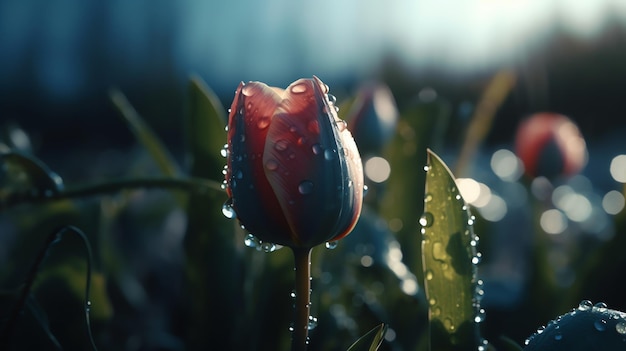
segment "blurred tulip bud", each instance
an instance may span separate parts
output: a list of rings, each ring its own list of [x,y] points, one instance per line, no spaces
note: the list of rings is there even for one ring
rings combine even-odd
[[[517,130],[515,144],[516,153],[524,165],[526,174],[531,177],[542,176],[553,178],[557,176],[570,176],[580,172],[587,162],[587,152],[585,142],[578,127],[567,117],[556,113],[542,112],[533,115],[521,122]]]
[[[391,139],[394,135],[399,115],[395,100],[390,90],[386,85],[379,83],[371,83],[360,88],[353,104],[347,118],[349,122],[355,139],[363,155],[376,155],[381,153],[383,148]]]
[[[236,91],[229,115],[228,132],[226,182],[230,205],[244,228],[262,241],[297,248],[310,248],[328,241],[335,241],[345,236],[353,229],[361,213],[364,186],[362,165],[358,149],[345,123],[337,117],[333,96],[328,94],[328,87],[316,77],[294,81],[286,90],[271,87],[259,82],[241,83]]]

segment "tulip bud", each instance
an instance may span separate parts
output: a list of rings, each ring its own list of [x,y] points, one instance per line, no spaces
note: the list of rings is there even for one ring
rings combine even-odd
[[[297,80],[285,90],[270,87],[260,82],[240,83],[230,110],[228,126],[227,163],[226,181],[230,204],[241,224],[251,233],[263,241],[291,247],[309,248],[325,242],[337,240],[348,234],[354,227],[360,215],[363,195],[363,172],[359,152],[345,122],[337,118],[333,96],[328,95],[328,87],[317,78]]]
[[[385,85],[381,83],[371,83],[359,89],[354,103],[347,118],[350,122],[353,134],[359,145],[362,155],[376,155],[380,154],[385,146],[391,139],[394,135],[399,115],[395,100],[389,88]]]
[[[588,300],[582,300],[579,306],[549,322],[526,340],[525,351],[542,351],[615,350],[626,350],[626,313],[608,308],[606,304],[601,302],[594,304]]]
[[[566,116],[554,113],[543,112],[535,114],[522,122],[517,129],[515,145],[516,153],[524,165],[526,174],[531,177],[544,176],[551,178],[557,176],[569,176],[580,172],[586,163],[587,155],[585,142],[577,126]]]

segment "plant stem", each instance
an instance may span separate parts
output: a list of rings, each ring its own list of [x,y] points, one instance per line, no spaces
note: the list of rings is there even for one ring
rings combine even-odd
[[[136,179],[124,179],[71,187],[49,194],[44,194],[43,192],[18,194],[11,194],[0,202],[0,210],[9,208],[20,204],[31,203],[38,203],[56,200],[77,198],[118,192],[127,189],[152,188],[173,189],[187,191],[223,191],[220,187],[219,183],[211,180],[195,178],[140,178]]]
[[[310,279],[311,278],[310,269],[311,248],[291,248],[294,255],[295,271],[295,315],[291,351],[306,351],[308,344],[308,328],[310,312],[310,290],[311,286]]]

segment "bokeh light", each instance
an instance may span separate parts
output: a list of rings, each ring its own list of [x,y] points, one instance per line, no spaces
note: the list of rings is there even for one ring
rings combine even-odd
[[[364,168],[365,174],[367,178],[376,183],[381,183],[387,180],[390,176],[391,168],[389,162],[385,159],[381,157],[370,157],[365,163]]]
[[[520,178],[524,171],[523,165],[519,159],[512,151],[505,149],[500,149],[493,153],[490,164],[493,171],[499,178],[505,181],[516,181]]]
[[[610,173],[613,179],[621,183],[626,183],[626,155],[622,154],[621,155],[615,156],[612,160],[610,166]]]
[[[540,221],[540,226],[546,233],[551,234],[559,234],[563,232],[568,226],[567,219],[563,213],[557,209],[550,209],[545,211],[541,214]]]
[[[602,207],[608,214],[615,215],[622,211],[625,205],[625,199],[622,193],[615,190],[611,190],[605,194],[602,200]]]

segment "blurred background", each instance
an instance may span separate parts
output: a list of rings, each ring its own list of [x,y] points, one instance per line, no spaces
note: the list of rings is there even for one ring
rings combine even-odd
[[[26,1],[0,0],[0,125],[6,139],[19,146],[20,140],[70,185],[151,170],[134,137],[111,102],[110,89],[119,89],[162,139],[178,161],[184,162],[184,116],[189,78],[195,74],[205,81],[227,108],[240,81],[258,80],[282,88],[298,78],[316,75],[326,83],[339,102],[350,100],[365,82],[378,81],[388,86],[400,112],[409,109],[416,100],[444,100],[450,116],[435,150],[451,165],[461,158],[465,134],[481,101],[498,77],[506,76],[501,100],[492,101],[493,115],[487,120],[470,163],[454,172],[466,186],[464,195],[478,216],[477,233],[485,236],[481,274],[485,282],[486,334],[492,338],[505,334],[519,341],[555,314],[540,313],[515,331],[510,317],[541,306],[541,287],[527,285],[534,279],[529,254],[533,249],[533,217],[542,235],[553,296],[546,304],[559,300],[559,291],[574,291],[555,312],[574,306],[581,297],[606,301],[611,308],[626,309],[617,285],[626,272],[624,260],[615,256],[603,266],[592,249],[607,247],[624,233],[619,217],[624,206],[623,185],[626,181],[626,109],[623,86],[626,78],[626,2],[619,0],[544,1],[540,0],[463,0],[318,1],[297,3],[285,0],[212,2],[204,1],[80,1],[76,0]],[[570,178],[528,178],[513,152],[517,127],[524,118],[545,110],[568,116],[580,129],[586,144],[586,167]],[[179,234],[184,226],[183,213],[151,207],[168,215],[161,221],[131,217],[121,224],[124,234],[143,227],[143,220]],[[148,250],[169,264],[179,256],[162,248],[181,241],[180,237],[164,236]],[[0,262],[9,260],[16,239],[0,232]],[[385,226],[392,232],[402,231],[402,222],[387,215]],[[126,349],[152,349],[131,337],[125,340]],[[149,275],[149,283],[162,289],[163,277]],[[372,183],[384,183],[390,175],[369,175]],[[130,252],[143,240],[121,246]],[[169,323],[176,319],[164,311],[172,306],[161,307]],[[129,262],[138,271],[149,269],[136,262]],[[154,342],[177,349],[170,340]],[[613,255],[626,247],[613,244]],[[152,192],[140,204],[152,203]],[[161,298],[181,293],[167,290]],[[5,217],[2,225],[14,230]],[[115,212],[115,203],[103,210]],[[607,265],[617,269],[605,275]]]

